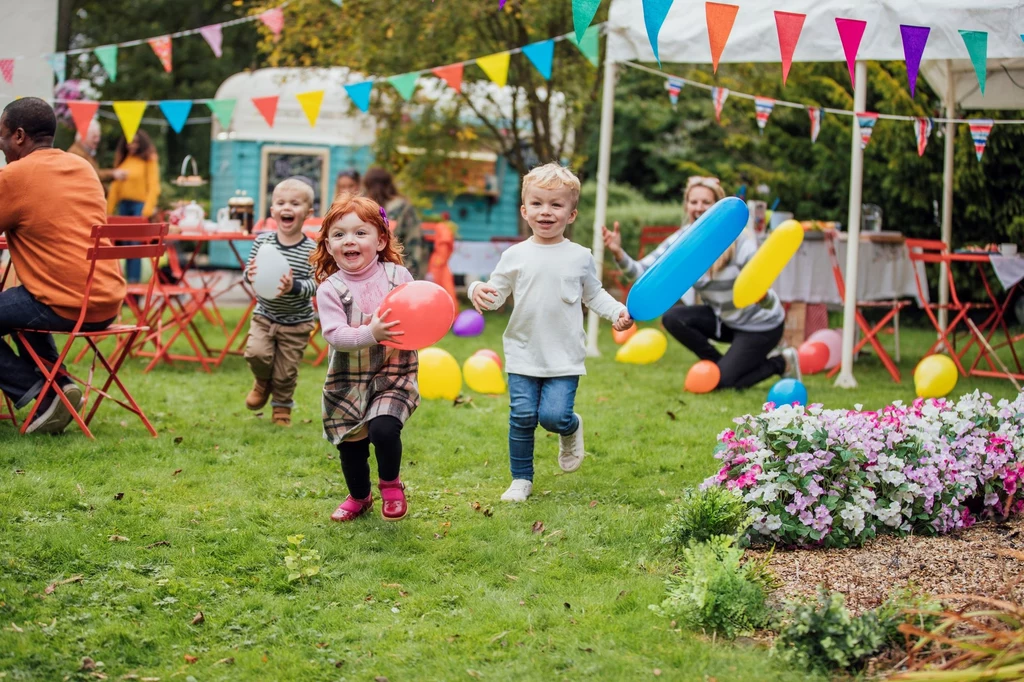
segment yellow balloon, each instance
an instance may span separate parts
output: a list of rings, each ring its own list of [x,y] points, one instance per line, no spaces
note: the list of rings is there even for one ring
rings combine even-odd
[[[916,393],[919,398],[941,398],[946,396],[954,390],[958,379],[958,371],[956,365],[948,356],[936,354],[928,356],[921,360],[914,372],[914,380]]]
[[[628,340],[624,345],[620,347],[616,355],[616,361],[631,364],[650,364],[659,360],[667,350],[667,339],[664,333],[657,329],[651,328],[646,328],[639,331]]]
[[[419,367],[418,380],[420,395],[425,399],[437,399],[456,400],[462,388],[462,375],[457,361],[451,354],[441,348],[431,347],[419,351]]]
[[[473,390],[480,393],[492,395],[504,394],[506,390],[506,384],[501,370],[496,362],[487,356],[475,355],[466,360],[463,366],[463,372],[467,385]]]
[[[800,222],[788,219],[777,227],[759,248],[753,257],[743,268],[735,282],[733,290],[733,303],[738,308],[744,308],[760,301],[767,293],[776,279],[798,250],[804,237],[804,231]]]

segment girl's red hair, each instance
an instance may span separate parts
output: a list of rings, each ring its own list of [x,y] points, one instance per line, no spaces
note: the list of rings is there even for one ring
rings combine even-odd
[[[381,262],[388,261],[399,265],[403,264],[403,248],[394,236],[387,220],[383,217],[381,206],[370,198],[346,194],[337,199],[332,205],[323,219],[316,247],[310,259],[314,267],[314,279],[319,284],[338,271],[339,267],[328,249],[328,236],[330,228],[347,214],[354,213],[365,223],[374,226],[380,234],[386,235],[387,239],[384,248],[377,255]]]

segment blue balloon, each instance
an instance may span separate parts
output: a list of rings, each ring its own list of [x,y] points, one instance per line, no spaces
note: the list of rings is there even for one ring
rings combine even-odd
[[[770,390],[768,396],[767,401],[773,403],[777,406],[797,404],[802,405],[807,405],[808,396],[806,388],[800,381],[790,378],[779,380]]]
[[[633,319],[647,321],[659,317],[672,307],[715,262],[739,236],[747,223],[749,214],[746,204],[736,197],[728,197],[715,204],[706,212],[641,275],[631,288],[627,300],[628,312]]]

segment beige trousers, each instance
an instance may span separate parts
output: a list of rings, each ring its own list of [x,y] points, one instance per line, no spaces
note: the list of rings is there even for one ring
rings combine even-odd
[[[259,315],[254,315],[251,322],[244,355],[255,377],[261,380],[270,380],[273,406],[294,407],[293,396],[297,382],[299,366],[315,325],[314,321],[291,325],[281,325]]]

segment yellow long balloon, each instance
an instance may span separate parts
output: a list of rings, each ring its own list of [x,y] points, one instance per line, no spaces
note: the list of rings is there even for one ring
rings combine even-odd
[[[798,250],[804,237],[803,226],[797,220],[787,220],[777,227],[760,247],[754,256],[744,267],[735,282],[733,292],[733,303],[738,308],[743,308],[756,303],[764,297],[781,272]]]

